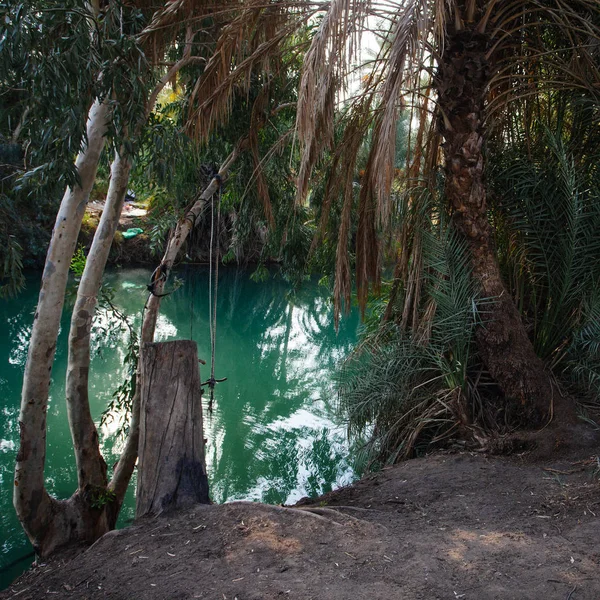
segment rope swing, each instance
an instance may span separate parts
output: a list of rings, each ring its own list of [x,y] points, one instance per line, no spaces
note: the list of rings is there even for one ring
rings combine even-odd
[[[215,238],[215,195],[212,196],[211,205],[211,227],[209,257],[209,318],[211,345],[211,371],[210,378],[200,385],[203,387],[208,385],[210,392],[210,396],[208,410],[212,412],[214,397],[214,390],[216,383],[224,382],[227,378],[215,379],[215,372],[216,339],[217,323],[218,276],[219,270],[219,248],[218,235],[220,228],[221,198],[222,192],[222,180],[220,175],[216,173],[215,178],[219,184],[217,215],[216,214],[217,228],[217,235]],[[213,246],[215,251],[215,257],[213,265]],[[214,291],[213,288],[213,269],[214,271]]]

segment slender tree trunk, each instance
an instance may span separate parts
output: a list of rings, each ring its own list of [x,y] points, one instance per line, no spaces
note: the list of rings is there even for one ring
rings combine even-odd
[[[20,418],[20,445],[15,472],[13,501],[19,518],[37,553],[45,557],[56,548],[72,541],[92,542],[114,526],[137,456],[139,404],[133,407],[132,430],[127,442],[124,455],[107,490],[106,483],[106,465],[100,453],[97,432],[90,413],[88,399],[89,335],[98,292],[108,253],[120,215],[131,167],[129,159],[117,157],[113,167],[108,201],[90,253],[79,291],[71,327],[67,384],[68,415],[75,448],[78,476],[78,489],[68,501],[58,501],[51,498],[44,487],[44,468],[46,448],[46,414],[50,379],[69,269],[91,188],[94,182],[107,128],[108,102],[96,103],[91,107],[87,129],[87,145],[77,158],[76,165],[81,185],[66,191],[61,204],[47,256],[37,310],[34,319],[27,363],[25,369]],[[136,133],[146,120],[164,86],[182,67],[199,59],[191,56],[193,29],[191,25],[187,29],[184,55],[159,82],[150,96],[144,117],[137,126]]]
[[[164,291],[164,285],[176,258],[206,203],[217,191],[222,181],[226,178],[230,168],[238,156],[241,146],[240,144],[232,153],[221,167],[218,178],[213,178],[200,197],[188,211],[184,217],[178,224],[174,234],[170,239],[166,250],[158,269],[159,274],[152,286],[153,292],[148,299],[142,325],[142,330],[140,338],[140,347],[147,343],[153,342],[160,307],[161,295]],[[132,415],[129,435],[124,449],[108,487],[115,493],[117,511],[121,504],[138,457],[138,449],[140,432],[141,368],[141,363],[138,368],[136,389],[132,403]]]
[[[239,154],[242,144],[239,144],[221,167],[218,176],[212,179],[208,186],[179,223],[169,241],[163,258],[157,270],[153,284],[153,292],[148,299],[142,327],[141,344],[153,341],[161,298],[168,275],[177,257],[205,204],[218,190],[221,183],[227,176],[229,170]]]
[[[143,321],[140,339],[140,348],[146,343],[153,342],[160,305],[160,295],[164,290],[164,285],[171,269],[196,220],[207,202],[217,191],[221,182],[227,177],[229,170],[243,147],[242,142],[232,153],[221,167],[219,173],[219,178],[213,178],[209,185],[179,223],[167,246],[166,251],[157,271],[165,277],[158,277],[153,285],[153,292],[148,299]],[[108,487],[116,495],[115,506],[117,511],[121,504],[138,456],[138,446],[139,440],[141,381],[141,363],[138,368],[136,389],[132,403],[132,415],[129,435],[124,449]]]
[[[128,185],[131,166],[131,162],[122,149],[121,155],[116,154],[112,165],[110,183],[106,200],[98,228],[94,236],[81,279],[71,321],[66,387],[67,410],[76,458],[79,489],[84,489],[88,486],[105,487],[107,483],[106,464],[100,452],[96,427],[91,415],[88,396],[91,326],[96,307],[98,294],[109,253],[119,221]]]
[[[487,213],[486,190],[484,175],[485,158],[483,149],[484,133],[484,100],[490,76],[490,66],[486,57],[488,37],[469,28],[455,32],[449,23],[448,36],[435,81],[441,113],[439,125],[445,140],[444,147],[446,180],[445,193],[454,210],[454,224],[467,241],[471,252],[473,273],[480,286],[482,297],[493,300],[482,309],[483,323],[478,329],[476,336],[479,353],[491,374],[507,396],[516,399],[537,413],[537,417],[547,414],[550,409],[552,394],[551,382],[542,362],[536,355],[517,309],[502,280]]]
[[[111,177],[104,210],[90,250],[80,284],[71,322],[69,338],[69,355],[66,388],[68,414],[76,457],[79,488],[106,486],[106,464],[100,452],[97,431],[90,412],[88,394],[91,329],[97,303],[97,299],[111,246],[120,218],[127,190],[131,168],[131,161],[123,147],[115,156],[111,169]],[[129,436],[108,488],[115,495],[111,507],[111,521],[116,521],[137,457],[139,410],[139,395],[134,395]],[[169,69],[150,94],[144,114],[134,129],[134,138],[138,135],[155,106],[158,96],[168,82],[173,79],[179,70],[197,58],[190,56],[192,29],[188,28],[184,57]]]
[[[99,158],[103,147],[109,110],[106,102],[97,102],[91,107],[87,127],[87,144],[77,158],[76,165],[81,185],[66,189],[57,217],[46,259],[38,303],[33,322],[27,362],[25,368],[19,424],[20,428],[20,446],[16,463],[13,501],[18,516],[35,549],[56,545],[51,539],[56,533],[57,525],[48,526],[55,516],[56,502],[49,497],[44,486],[44,470],[46,451],[46,416],[51,373],[70,265],[90,191],[95,179]]]

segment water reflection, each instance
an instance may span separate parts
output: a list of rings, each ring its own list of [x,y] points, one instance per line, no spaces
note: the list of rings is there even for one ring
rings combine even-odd
[[[217,309],[216,376],[229,378],[217,386],[212,415],[205,410],[205,436],[208,440],[207,461],[213,499],[218,502],[236,499],[250,499],[273,503],[292,502],[303,496],[319,494],[350,481],[353,475],[346,456],[345,433],[334,421],[328,390],[335,365],[350,349],[355,340],[358,317],[354,314],[342,321],[339,334],[335,335],[331,307],[322,289],[312,282],[293,295],[286,283],[276,280],[263,283],[252,283],[245,272],[222,269],[219,278],[219,299]],[[16,301],[0,303],[0,316],[7,325],[0,343],[1,360],[0,389],[3,404],[0,413],[0,481],[2,488],[0,519],[3,543],[0,566],[24,553],[27,546],[11,505],[12,480],[18,432],[18,410],[22,374],[37,291],[33,279],[26,293]],[[177,273],[185,285],[164,300],[157,328],[157,340],[195,339],[200,357],[209,363],[200,373],[204,380],[209,376],[210,348],[206,269],[188,268]],[[66,336],[69,314],[64,315],[55,363],[48,416],[48,447],[47,474],[49,491],[60,497],[68,497],[76,486],[76,474],[64,404],[64,383],[66,368]],[[125,374],[126,331],[114,326],[108,315],[100,315],[96,323],[90,379],[90,399],[93,416],[97,421]],[[115,305],[133,317],[134,327],[139,327],[150,272],[144,268],[114,272],[107,279],[115,291]],[[101,429],[102,445],[109,467],[117,460],[121,447],[112,436],[118,425],[119,415]],[[124,508],[124,520],[132,516],[134,503],[132,489]]]

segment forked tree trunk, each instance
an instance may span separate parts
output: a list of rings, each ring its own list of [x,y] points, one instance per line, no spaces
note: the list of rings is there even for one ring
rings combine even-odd
[[[18,516],[30,540],[38,552],[44,553],[65,542],[64,537],[83,528],[95,529],[96,524],[92,521],[86,526],[72,514],[68,516],[73,525],[61,527],[61,523],[77,506],[76,500],[67,511],[64,504],[50,498],[44,486],[44,469],[46,453],[46,415],[51,374],[69,270],[90,191],[95,179],[99,158],[103,148],[109,111],[107,102],[97,102],[91,107],[87,127],[87,144],[77,158],[76,165],[81,185],[66,189],[57,217],[46,259],[38,303],[32,327],[28,356],[25,368],[19,424],[20,428],[20,446],[16,463],[13,501]]]
[[[91,250],[81,284],[70,331],[69,363],[67,379],[67,398],[68,414],[76,455],[79,488],[68,501],[56,501],[50,497],[44,487],[44,475],[47,403],[50,379],[69,269],[107,131],[108,103],[96,103],[91,107],[87,128],[87,145],[77,158],[76,166],[82,185],[67,190],[61,204],[46,261],[25,371],[20,417],[20,445],[15,472],[13,499],[17,514],[37,553],[45,557],[56,548],[72,541],[92,542],[114,526],[137,458],[139,407],[134,402],[130,436],[110,484],[106,485],[106,465],[100,453],[97,432],[90,413],[88,399],[89,346],[91,322],[104,269],[125,196],[131,164],[128,158],[117,158],[113,166],[107,204]],[[192,25],[187,28],[185,54],[158,83],[149,99],[145,115],[136,128],[137,133],[152,110],[159,93],[182,67],[198,59],[191,56]]]
[[[91,415],[88,396],[88,385],[90,358],[91,327],[103,274],[120,217],[128,185],[131,162],[124,154],[116,154],[112,165],[110,182],[104,209],[88,255],[79,286],[71,321],[66,386],[67,411],[76,459],[79,490],[88,486],[105,487],[107,483],[107,471],[106,464],[100,452],[96,427]]]
[[[72,316],[69,337],[69,354],[66,387],[67,409],[76,458],[79,489],[107,486],[106,465],[100,451],[97,431],[90,412],[89,403],[89,376],[91,329],[103,276],[113,239],[118,226],[127,190],[132,163],[123,146],[115,155],[111,168],[111,177],[104,209],[87,258]],[[139,394],[133,400],[130,432],[123,452],[108,487],[113,496],[111,506],[115,520],[121,507],[137,458],[139,411]],[[183,67],[197,59],[190,56],[191,28],[188,28],[186,49],[183,58],[172,66],[155,87],[149,97],[144,114],[134,129],[134,138],[138,135],[155,106],[159,94]]]
[[[444,147],[446,180],[445,191],[454,211],[454,224],[467,241],[471,252],[473,275],[479,284],[482,297],[491,300],[482,310],[483,324],[477,328],[476,338],[479,353],[490,373],[507,396],[518,400],[525,406],[534,409],[538,417],[549,413],[552,394],[551,382],[542,362],[536,355],[518,311],[502,280],[487,213],[486,188],[484,177],[485,158],[483,149],[484,133],[484,100],[490,78],[490,66],[486,57],[488,37],[471,29],[454,31],[449,23],[448,36],[435,80],[441,112],[440,129],[445,139]]]
[[[208,486],[205,463],[201,393],[196,343],[190,340],[143,344],[141,355],[141,412],[136,517],[160,514],[170,509],[187,507],[199,503],[209,503]]]

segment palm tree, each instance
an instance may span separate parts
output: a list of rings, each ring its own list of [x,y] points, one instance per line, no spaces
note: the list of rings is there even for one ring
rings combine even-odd
[[[302,200],[307,194],[310,173],[325,149],[333,153],[332,181],[323,206],[331,205],[331,197],[342,196],[344,205],[337,252],[336,309],[350,302],[349,233],[354,196],[352,181],[356,156],[368,131],[373,129],[373,138],[358,205],[359,219],[356,237],[356,280],[359,302],[365,304],[369,286],[379,284],[378,234],[390,221],[397,120],[406,105],[420,121],[406,172],[414,179],[405,185],[415,187],[415,177],[434,188],[436,172],[443,172],[443,190],[454,227],[468,247],[472,271],[482,297],[488,298],[484,323],[476,332],[477,349],[486,366],[507,397],[517,399],[530,408],[530,417],[550,414],[553,388],[541,360],[537,357],[519,313],[503,281],[495,249],[493,233],[488,214],[488,188],[486,182],[486,143],[491,135],[502,136],[509,126],[512,111],[522,111],[524,99],[537,100],[556,89],[584,92],[599,101],[600,5],[594,0],[400,0],[384,3],[332,0],[307,54],[299,96],[297,126],[304,153],[299,179],[299,195]],[[333,114],[338,86],[347,79],[349,59],[355,58],[361,32],[368,28],[385,42],[344,113],[345,129],[341,143],[334,144]],[[396,273],[406,273],[418,263],[418,243],[411,258],[407,236]],[[418,291],[405,297],[417,305]]]

